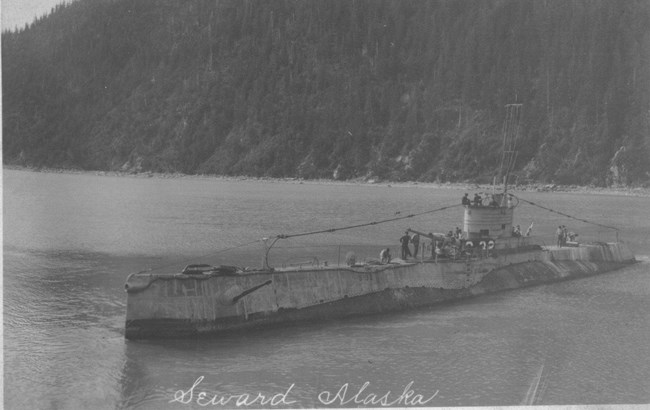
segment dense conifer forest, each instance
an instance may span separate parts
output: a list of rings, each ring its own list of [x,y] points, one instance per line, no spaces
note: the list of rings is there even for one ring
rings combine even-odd
[[[650,2],[643,0],[330,0],[81,0],[56,9],[20,30],[2,32],[3,104],[3,158],[5,163],[37,167],[313,178],[489,182],[499,166],[506,103],[524,104],[514,177],[519,182],[547,182],[603,186],[650,184]]]

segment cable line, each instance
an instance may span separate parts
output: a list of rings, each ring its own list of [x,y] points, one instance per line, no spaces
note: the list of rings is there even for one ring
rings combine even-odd
[[[619,231],[620,229],[616,227],[605,225],[584,219],[578,218],[550,208],[537,204],[531,201],[526,200],[518,197],[512,194],[509,194],[519,200],[540,208],[572,219],[590,224],[596,225],[602,227]]]
[[[276,242],[280,239],[288,239],[298,237],[328,233],[377,225],[407,219],[438,212],[456,207],[463,206],[462,204],[454,204],[422,212],[405,215],[376,221],[340,227],[292,234],[280,234],[275,236],[270,246],[267,243],[266,248],[265,262],[268,258],[268,254]],[[518,201],[524,202],[547,211],[572,219],[586,223],[617,231],[618,235],[619,228],[602,224],[573,216],[519,197],[510,193],[508,195],[514,198]],[[231,247],[221,249],[192,259],[202,259],[214,255],[260,242],[266,243],[267,238],[263,238],[236,245]],[[155,271],[192,260],[190,258],[183,261],[178,261],[155,267],[137,273],[141,273]]]
[[[462,206],[462,204],[455,204],[431,210],[413,214],[371,222],[360,224],[347,226],[338,228],[334,228],[308,232],[293,234],[280,234],[276,236],[276,239],[287,239],[297,237],[326,233],[332,233],[337,231],[346,230],[375,225],[411,218],[423,215],[441,211],[455,207]]]
[[[377,225],[415,217],[437,212],[463,205],[459,204],[455,204],[417,213],[376,221],[366,223],[340,227],[294,234],[280,234],[275,236],[270,246],[267,245],[265,260],[267,260],[269,251],[279,239],[287,239],[297,237],[327,233],[331,233],[339,231]],[[253,244],[259,242],[266,242],[266,238],[254,240],[227,248],[224,248],[201,256],[174,262],[167,264],[161,265],[144,270],[137,273],[151,272],[197,259],[201,259],[224,252]]]

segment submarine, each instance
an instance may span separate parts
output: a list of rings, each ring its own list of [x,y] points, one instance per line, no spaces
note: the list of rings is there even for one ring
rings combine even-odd
[[[634,255],[624,242],[563,243],[548,246],[531,234],[526,235],[513,228],[514,213],[521,199],[508,191],[508,176],[516,157],[516,136],[521,104],[508,104],[507,109],[507,123],[504,127],[504,148],[501,169],[503,185],[498,192],[494,189],[487,203],[467,201],[453,206],[463,210],[462,235],[434,234],[408,229],[422,238],[420,257],[412,259],[368,260],[359,263],[353,258],[338,264],[316,263],[306,266],[270,267],[267,256],[278,240],[306,234],[282,235],[263,240],[265,256],[261,268],[242,268],[228,265],[214,266],[202,264],[187,265],[181,272],[160,273],[141,272],[128,275],[125,286],[127,298],[124,335],[128,339],[181,338],[287,325],[292,323],[326,321],[361,315],[378,314],[410,309],[502,291],[590,276],[613,271],[636,262]],[[336,231],[330,229],[308,234]]]

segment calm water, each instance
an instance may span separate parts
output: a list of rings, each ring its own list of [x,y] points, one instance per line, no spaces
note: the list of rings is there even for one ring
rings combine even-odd
[[[326,390],[334,394],[348,382],[348,399],[369,381],[361,397],[389,394],[395,401],[411,381],[411,390],[429,399],[428,406],[521,405],[537,384],[536,404],[650,403],[650,204],[649,198],[574,194],[524,193],[520,196],[567,213],[621,227],[621,239],[629,242],[642,263],[616,272],[587,279],[503,293],[452,304],[403,313],[289,327],[236,336],[170,341],[124,341],[123,334],[126,295],[122,288],[127,274],[145,269],[173,270],[191,262],[260,266],[262,249],[259,242],[244,246],[263,237],[363,223],[432,209],[458,202],[463,191],[417,187],[329,185],[199,179],[126,178],[35,173],[5,170],[3,179],[4,201],[4,408],[74,409],[79,408],[191,408],[173,400],[176,391],[189,389],[199,377],[204,376],[196,390],[219,395],[262,394],[268,397],[286,392],[290,407],[324,407],[318,396]],[[353,250],[359,259],[377,256],[382,247],[391,246],[396,255],[398,238],[406,227],[439,233],[461,224],[461,208],[362,229],[285,241],[272,253],[271,264],[307,263],[316,258],[336,262]],[[612,240],[616,236],[604,228],[590,227],[523,204],[517,209],[516,222],[525,227],[535,221],[535,233],[551,243],[553,227],[565,223],[585,239]]]

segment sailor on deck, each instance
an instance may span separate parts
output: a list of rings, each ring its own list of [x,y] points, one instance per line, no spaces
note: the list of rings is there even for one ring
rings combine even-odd
[[[418,233],[414,233],[411,238],[411,242],[412,242],[414,247],[413,256],[415,258],[417,258],[418,252],[419,250],[420,236]]]
[[[409,247],[410,238],[407,230],[404,235],[400,238],[401,248],[401,256],[403,260],[406,260],[408,256],[412,256]]]
[[[391,259],[390,250],[389,248],[384,248],[380,253],[380,259],[382,264],[385,264],[390,263]]]

